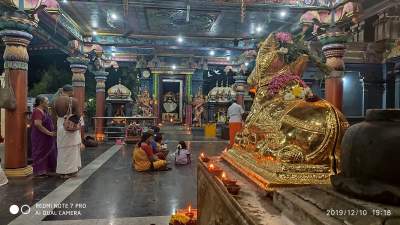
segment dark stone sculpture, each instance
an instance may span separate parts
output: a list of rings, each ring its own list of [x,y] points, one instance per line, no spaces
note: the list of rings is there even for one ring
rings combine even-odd
[[[354,125],[349,128],[345,134],[342,142],[341,169],[341,174],[330,177],[332,184],[337,191],[350,195],[354,197],[370,201],[396,205],[400,205],[400,114],[400,110],[390,109],[392,110],[381,110],[376,109],[372,110],[368,110],[365,121]]]

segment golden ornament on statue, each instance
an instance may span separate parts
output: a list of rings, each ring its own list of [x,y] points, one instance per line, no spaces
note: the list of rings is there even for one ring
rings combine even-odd
[[[293,53],[296,49],[288,53],[287,49],[297,47],[289,33],[273,33],[261,45],[254,70],[248,79],[248,84],[256,90],[255,99],[242,131],[236,135],[235,143],[228,151],[223,153],[223,158],[262,187],[268,190],[272,190],[277,187],[310,184],[322,184],[329,183],[329,176],[337,171],[341,139],[348,124],[343,115],[333,106],[329,102],[320,99],[313,94],[311,90],[301,79],[310,57],[302,51]]]

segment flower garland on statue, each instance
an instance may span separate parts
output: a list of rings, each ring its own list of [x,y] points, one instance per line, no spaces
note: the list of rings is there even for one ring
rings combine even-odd
[[[311,90],[298,75],[289,74],[285,74],[273,78],[267,85],[267,89],[269,97],[273,97],[280,93],[280,92],[284,90],[284,99],[286,100],[303,99],[308,98],[313,96],[313,94]],[[292,84],[291,88],[287,89],[287,87],[291,84]]]
[[[283,74],[273,78],[267,85],[267,91],[269,96],[273,97],[283,92],[284,99],[288,101],[290,100],[312,98],[314,96],[311,90],[305,83],[301,78],[300,75],[292,74]],[[309,55],[311,59],[312,57],[308,50],[301,45],[298,40],[295,41],[290,33],[283,32],[279,32],[275,34],[275,38],[278,43],[279,51],[283,56],[285,64],[289,64],[296,61],[297,58],[304,54]],[[313,62],[317,63],[317,62],[312,59]]]

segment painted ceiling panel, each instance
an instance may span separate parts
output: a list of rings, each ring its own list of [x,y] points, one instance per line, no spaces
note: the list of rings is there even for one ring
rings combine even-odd
[[[148,8],[146,10],[146,18],[149,25],[150,31],[154,32],[165,33],[169,33],[173,32],[178,33],[208,33],[216,21],[219,14],[219,12],[215,12],[195,11],[193,10],[189,12],[188,21],[187,20],[187,10],[162,9]]]

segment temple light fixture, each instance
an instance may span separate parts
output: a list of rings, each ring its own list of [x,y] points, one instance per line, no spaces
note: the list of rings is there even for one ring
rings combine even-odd
[[[182,36],[178,36],[177,40],[178,42],[179,43],[183,43],[184,40]]]
[[[214,56],[215,55],[215,51],[213,50],[212,49],[209,53],[210,56]]]
[[[111,50],[113,51],[117,51],[116,50],[115,46],[111,46]]]
[[[230,56],[227,56],[226,58],[229,62],[231,58],[230,57]]]
[[[67,0],[63,0],[62,2],[64,3],[68,3]]]
[[[229,51],[228,49],[226,52],[226,55],[230,55],[231,53],[230,49]]]
[[[281,18],[285,18],[287,15],[287,11],[285,10],[281,10],[280,12],[280,16]]]
[[[112,13],[111,16],[112,19],[115,20],[119,17],[114,13]]]
[[[257,26],[256,31],[258,33],[259,33],[263,30],[262,26]]]
[[[116,54],[116,53],[112,52],[111,54],[114,58]]]
[[[97,35],[97,31],[93,31],[92,33],[93,35]]]
[[[245,62],[245,63],[246,68],[249,64],[248,62]]]
[[[172,66],[173,71],[174,70],[176,69],[176,65],[174,63]]]

